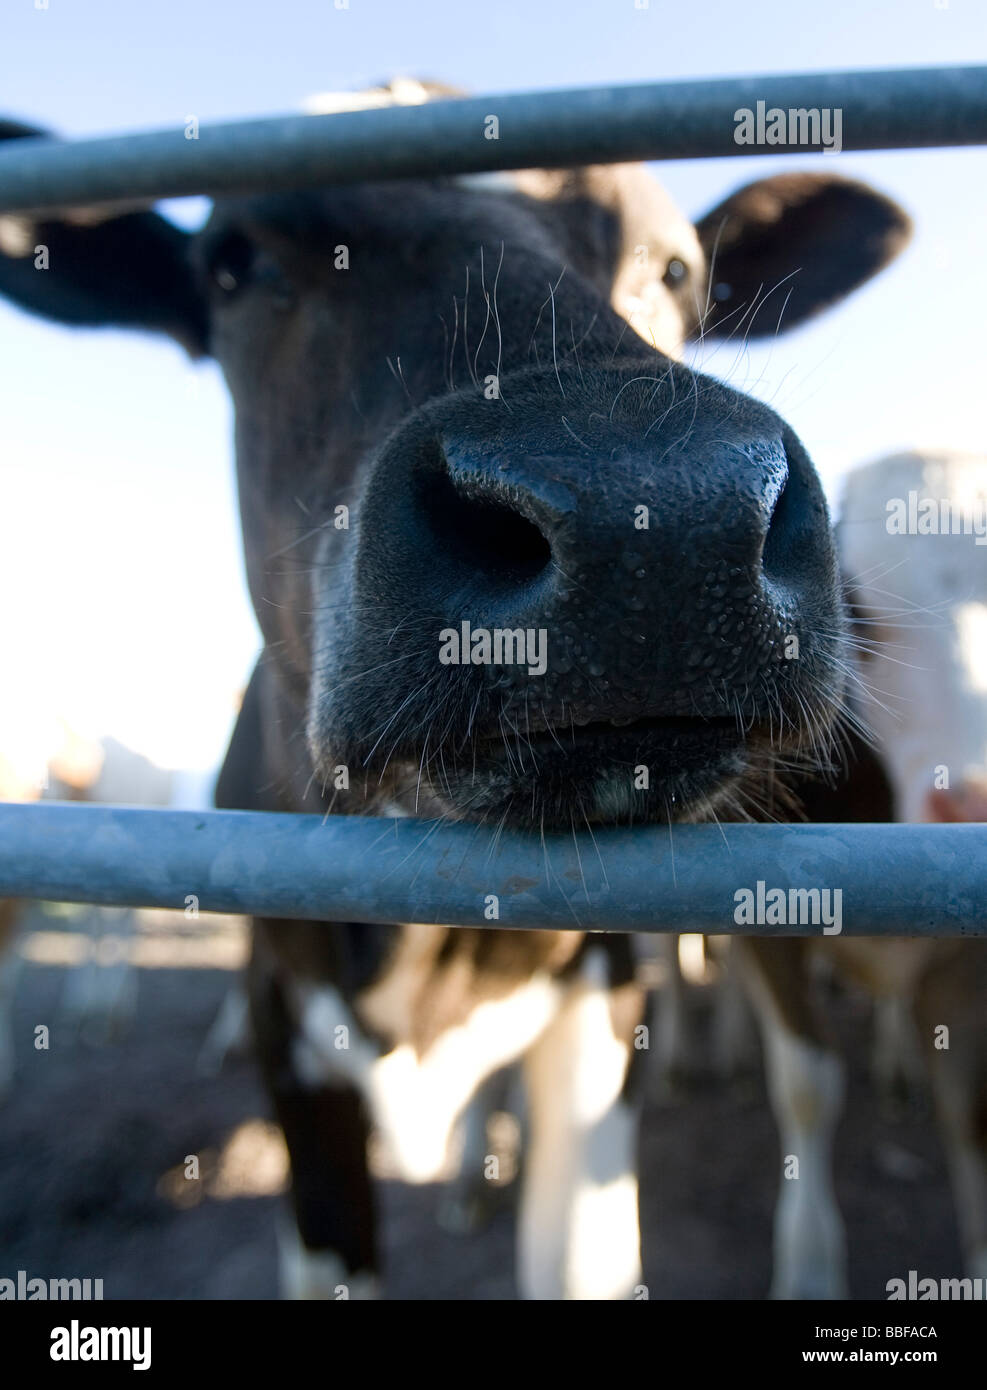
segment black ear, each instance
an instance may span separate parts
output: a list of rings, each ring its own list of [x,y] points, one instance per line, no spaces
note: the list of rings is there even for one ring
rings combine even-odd
[[[709,311],[703,331],[757,337],[795,326],[840,300],[878,272],[904,248],[911,235],[911,220],[896,203],[861,183],[826,174],[799,173],[775,176],[748,184],[707,214],[696,226],[711,272]]]
[[[145,211],[117,213],[95,209],[72,209],[53,217],[0,215],[0,294],[31,312],[67,324],[83,326],[113,326],[162,332],[175,338],[195,357],[207,351],[208,329],[205,303],[198,291],[186,256],[190,236],[155,213]],[[13,121],[0,120],[0,140],[38,137],[46,133]]]

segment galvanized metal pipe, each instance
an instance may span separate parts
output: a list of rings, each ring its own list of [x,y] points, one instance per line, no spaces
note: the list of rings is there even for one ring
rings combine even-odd
[[[840,928],[849,935],[987,936],[987,825],[797,825],[655,826],[540,837],[461,824],[231,812],[202,813],[44,803],[24,806],[0,803],[0,896],[184,909],[193,898],[201,911],[362,922],[412,921],[467,926],[822,936],[824,921],[737,923],[738,895],[748,889],[754,911],[772,889],[829,889],[830,918],[840,893]]]
[[[201,126],[196,139],[187,139],[185,128],[67,143],[47,140],[12,141],[0,146],[0,213],[140,198],[233,193],[528,167],[565,167],[580,163],[813,152],[813,147],[737,144],[735,114],[740,108],[828,108],[842,112],[842,147],[848,150],[918,148],[987,144],[987,66],[776,75],[498,95],[323,116],[300,116]],[[490,116],[498,118],[497,139],[488,138]]]

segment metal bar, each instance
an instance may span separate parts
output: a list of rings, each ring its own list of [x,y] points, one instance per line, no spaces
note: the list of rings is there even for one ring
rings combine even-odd
[[[987,936],[987,825],[727,825],[651,826],[545,838],[507,831],[497,837],[484,827],[402,820],[231,812],[202,813],[45,803],[0,806],[0,896],[184,909],[192,895],[200,910],[281,917],[387,923],[409,921],[467,926],[820,936],[825,921],[737,923],[738,891],[750,890],[756,914],[759,882],[767,890],[827,889],[822,912],[847,935]]]
[[[917,148],[987,144],[987,66],[775,75],[498,95],[323,116],[299,116],[202,126],[196,139],[185,139],[185,128],[66,143],[49,140],[11,141],[0,147],[0,212],[199,194],[223,194],[528,167],[565,167],[580,163],[812,152],[817,146],[737,144],[735,113],[742,108],[828,108],[842,112],[842,147],[847,150]],[[488,138],[488,117],[498,118],[498,139]]]

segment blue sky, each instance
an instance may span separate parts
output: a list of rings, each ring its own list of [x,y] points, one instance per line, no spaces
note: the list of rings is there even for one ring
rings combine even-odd
[[[31,320],[0,303],[0,639],[14,669],[4,675],[7,705],[54,711],[86,731],[112,733],[165,763],[206,767],[222,755],[236,691],[249,671],[258,640],[243,585],[232,481],[231,418],[219,372],[210,364],[190,365],[174,346],[137,335],[69,332]],[[568,0],[350,0],[346,10],[327,0],[139,0],[50,0],[46,11],[29,0],[7,0],[0,23],[0,88],[4,112],[76,136],[293,111],[312,92],[364,85],[394,74],[433,75],[481,92],[748,73],[986,61],[987,33],[981,0],[826,0],[685,1]],[[827,167],[873,183],[905,204],[917,223],[916,242],[894,267],[828,318],[774,344],[709,366],[776,405],[803,437],[834,497],[842,469],[891,449],[923,443],[983,449],[986,155],[983,150],[826,156]],[[672,162],[655,169],[688,214],[697,216],[740,182],[788,167],[810,167],[822,157]],[[201,221],[205,204],[198,200],[167,206],[183,223]]]

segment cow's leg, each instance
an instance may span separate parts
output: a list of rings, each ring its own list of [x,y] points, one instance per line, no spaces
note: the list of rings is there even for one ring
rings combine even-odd
[[[500,1069],[482,1083],[464,1111],[460,1121],[461,1147],[459,1172],[447,1185],[440,1202],[438,1222],[445,1229],[456,1234],[467,1234],[481,1229],[490,1219],[504,1190],[490,1181],[488,1175],[488,1160],[490,1156],[489,1122],[494,1113],[508,1109],[516,1067]],[[512,1155],[516,1163],[519,1159],[519,1152]]]
[[[628,1071],[634,1054],[633,1033],[643,1014],[643,992],[631,980],[615,981],[612,956],[593,946],[563,1000],[557,1014],[524,1058],[531,1137],[525,1157],[519,1225],[519,1280],[522,1297],[539,1299],[614,1299],[630,1297],[641,1279],[637,1176],[637,1106],[627,1092]]]
[[[227,990],[203,1042],[196,1060],[196,1075],[213,1077],[219,1075],[230,1057],[246,1052],[250,1039],[248,1000],[243,982],[239,978]]]
[[[85,938],[87,953],[85,960],[68,974],[59,1006],[60,1017],[87,1044],[98,1046],[119,1040],[131,1030],[137,1007],[138,977],[131,957],[137,929],[137,916],[134,908],[96,907],[85,917]]]
[[[13,948],[16,921],[19,903],[15,900],[0,899],[0,1101],[4,1098],[13,1081],[15,1060],[13,1009],[17,974],[20,962]]]
[[[272,1094],[276,1115],[283,1129],[291,1161],[291,1195],[295,1227],[280,1231],[280,1266],[282,1297],[293,1299],[375,1298],[376,1294],[373,1205],[366,1155],[368,1124],[362,1099],[352,1087],[325,1088],[312,1092],[289,1084],[275,1086]]]
[[[746,1073],[754,1073],[759,1067],[758,1043],[747,992],[744,986],[740,954],[734,941],[717,938],[717,949],[722,971],[721,976],[714,986],[712,1036],[713,1068],[716,1076],[722,1081],[731,1081]]]
[[[983,1003],[987,990],[987,944],[973,941],[942,944],[917,987],[915,1005],[919,1033],[927,1058],[950,1174],[967,1274],[987,1279],[987,1028],[983,1016]]]
[[[808,997],[807,943],[798,940],[749,938],[742,943],[745,974],[761,1028],[770,1099],[782,1146],[782,1177],[774,1224],[774,1275],[770,1296],[781,1299],[826,1299],[846,1297],[846,1259],[844,1226],[835,1198],[832,1179],[832,1146],[844,1096],[844,1072],[841,1058],[827,1046]]]
[[[922,1096],[924,1069],[916,1038],[913,1017],[913,1002],[903,993],[877,996],[874,1001],[874,1035],[871,1068],[875,1086],[883,1108],[892,1116]]]
[[[656,1000],[656,1045],[655,1050],[659,1074],[664,1085],[671,1090],[677,1089],[695,1072],[694,1061],[697,1046],[694,1023],[689,1007],[688,986],[683,974],[679,948],[680,938],[674,934],[662,934],[656,941],[659,959],[663,958],[666,968],[664,980]]]
[[[283,1227],[280,1233],[280,1264],[282,1296],[295,1299],[371,1298],[377,1291],[373,1198],[367,1160],[368,1121],[362,1097],[347,1080],[322,1081],[299,1063],[299,1029],[261,943],[256,940],[248,972],[248,988],[256,1049],[267,1089],[285,1136],[290,1160],[293,1228]]]

